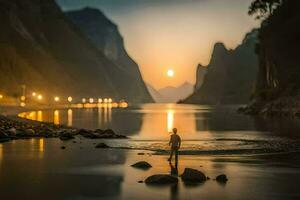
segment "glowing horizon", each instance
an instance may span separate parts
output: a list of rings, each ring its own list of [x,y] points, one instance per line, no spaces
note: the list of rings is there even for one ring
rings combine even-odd
[[[58,0],[64,10],[70,10],[79,9],[88,6],[98,8],[104,12],[106,16],[117,24],[125,42],[125,46],[129,54],[139,65],[144,81],[156,88],[162,88],[168,86],[177,86],[185,82],[195,83],[196,74],[196,68],[199,63],[204,65],[208,64],[214,44],[220,41],[224,43],[227,48],[234,48],[240,43],[247,32],[258,26],[259,22],[247,15],[248,6],[252,0],[191,0],[187,1],[173,0],[160,1],[158,0],[103,0],[99,1],[91,0]],[[167,76],[166,71],[171,67],[176,72],[176,76],[171,79]]]

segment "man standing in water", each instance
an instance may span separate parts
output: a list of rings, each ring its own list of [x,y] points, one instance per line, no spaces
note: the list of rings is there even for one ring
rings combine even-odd
[[[173,128],[173,133],[170,137],[169,146],[171,146],[171,151],[170,156],[168,160],[170,162],[171,162],[173,155],[174,153],[175,155],[175,165],[177,165],[178,159],[178,150],[180,149],[181,143],[181,139],[179,135],[177,135],[177,128]]]

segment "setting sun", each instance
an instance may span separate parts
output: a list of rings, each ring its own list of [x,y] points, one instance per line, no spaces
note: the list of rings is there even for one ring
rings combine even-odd
[[[170,69],[167,71],[167,76],[169,77],[173,77],[174,75],[174,70]]]

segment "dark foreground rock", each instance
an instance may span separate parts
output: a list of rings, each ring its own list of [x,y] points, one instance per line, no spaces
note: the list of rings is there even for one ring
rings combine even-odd
[[[138,162],[132,165],[131,166],[135,168],[144,169],[148,169],[152,167],[152,165],[145,161],[142,161]]]
[[[183,181],[183,182],[188,183],[201,183],[207,180],[207,176],[206,178],[205,174],[198,170],[189,168],[185,168],[184,172],[181,176],[181,177]]]
[[[227,176],[224,174],[222,174],[216,177],[216,181],[224,183],[226,183],[228,180]]]
[[[107,144],[103,143],[100,143],[96,145],[95,148],[110,148]]]
[[[153,175],[149,177],[145,180],[145,183],[148,185],[165,185],[178,183],[178,178],[170,175],[162,174],[156,174],[158,175]]]

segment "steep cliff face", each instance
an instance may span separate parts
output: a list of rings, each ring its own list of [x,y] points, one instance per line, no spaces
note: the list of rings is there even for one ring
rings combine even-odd
[[[202,64],[198,64],[196,74],[196,82],[194,87],[194,91],[197,91],[202,86],[206,72],[207,72],[207,68],[206,67],[201,65]]]
[[[259,35],[259,43],[257,50],[259,57],[259,71],[256,89],[254,99],[250,107],[249,112],[255,113],[274,114],[300,114],[300,60],[299,56],[300,36],[300,30],[298,26],[300,23],[300,15],[299,11],[300,5],[300,1],[288,0],[284,0],[281,6],[279,6],[271,16],[262,23]]]
[[[254,51],[257,40],[257,30],[253,30],[252,32],[247,34],[242,44],[233,50],[227,50],[223,43],[218,43],[215,44],[210,62],[207,67],[207,71],[202,84],[200,88],[193,93],[190,97],[183,101],[183,103],[205,104],[234,104],[247,103],[252,93],[257,72],[258,65],[257,58]]]
[[[130,101],[141,100],[146,100],[140,97],[138,92],[134,97],[126,91],[135,89],[128,81],[133,77],[128,75],[96,48],[91,43],[65,16],[57,5],[54,0],[28,0],[24,1],[14,0],[0,0],[0,20],[1,24],[0,41],[0,91],[10,95],[18,94],[20,90],[20,84],[26,84],[28,91],[34,90],[45,94],[45,96],[58,95],[62,96],[71,95],[78,98],[86,96],[108,96],[118,99],[124,98]],[[118,82],[114,82],[117,78]]]
[[[131,77],[127,84],[131,83],[132,87],[127,89],[128,94],[135,96],[142,101],[150,102],[152,99],[142,79],[138,66],[128,54],[125,48],[124,42],[122,37],[116,25],[103,14],[100,10],[91,8],[86,8],[76,11],[72,11],[65,13],[70,19],[80,30],[84,32],[89,39],[95,44],[97,48],[105,54],[122,72]],[[116,78],[115,81],[119,81]]]

